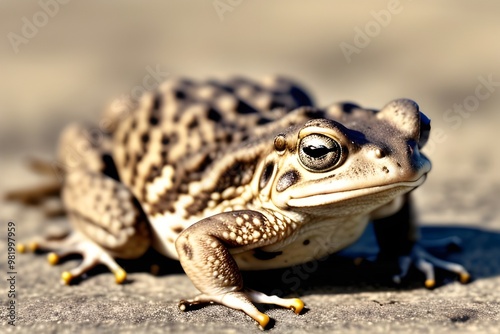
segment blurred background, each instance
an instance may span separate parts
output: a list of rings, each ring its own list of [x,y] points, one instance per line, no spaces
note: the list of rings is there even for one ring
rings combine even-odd
[[[257,79],[270,74],[285,74],[302,83],[322,106],[338,101],[350,100],[367,107],[379,108],[395,97],[409,97],[418,102],[424,112],[432,118],[434,131],[427,151],[434,163],[434,170],[418,198],[424,223],[457,224],[500,228],[498,201],[500,190],[500,153],[494,135],[498,133],[500,97],[500,2],[496,1],[343,1],[242,1],[238,0],[174,1],[70,1],[66,0],[4,1],[0,2],[0,32],[2,36],[0,54],[0,142],[2,187],[13,188],[32,180],[21,168],[25,157],[32,155],[52,157],[59,132],[67,122],[98,120],[102,110],[115,97],[139,92],[147,75],[184,76],[201,79],[239,74]],[[451,108],[465,104],[466,110],[461,114]],[[478,85],[482,85],[480,99],[475,97]]]

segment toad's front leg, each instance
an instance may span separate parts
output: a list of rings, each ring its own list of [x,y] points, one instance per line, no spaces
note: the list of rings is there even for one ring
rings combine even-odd
[[[257,309],[252,302],[279,305],[293,310],[299,315],[305,304],[298,298],[283,299],[276,296],[268,296],[262,293],[244,288],[242,276],[236,262],[231,254],[230,250],[246,250],[273,244],[286,237],[291,233],[291,228],[286,222],[275,220],[271,222],[268,218],[259,212],[246,210],[223,213],[204,219],[193,225],[180,234],[176,242],[176,248],[181,264],[193,284],[203,293],[191,300],[182,300],[179,305],[182,311],[195,304],[215,302],[244,312],[258,322],[261,329],[265,328],[269,321],[269,317]],[[278,228],[273,227],[277,224]]]

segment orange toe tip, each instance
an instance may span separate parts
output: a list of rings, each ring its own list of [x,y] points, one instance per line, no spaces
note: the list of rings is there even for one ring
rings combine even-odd
[[[72,279],[73,279],[73,275],[70,272],[66,271],[61,274],[61,279],[62,281],[65,285],[69,285]]]
[[[463,284],[465,284],[469,282],[471,278],[470,274],[465,272],[466,273],[461,273],[460,276],[460,282]]]
[[[16,248],[19,253],[25,253],[26,251],[26,245],[21,243],[22,244],[18,244]]]
[[[428,278],[425,282],[425,287],[428,288],[433,288],[435,285],[435,280],[429,279]]]
[[[127,276],[127,275],[126,271],[122,269],[117,269],[119,270],[114,271],[115,281],[117,284],[121,284],[122,283],[126,280]]]
[[[59,261],[59,256],[55,253],[52,252],[47,255],[47,259],[50,265],[56,265]]]
[[[268,324],[270,320],[269,316],[263,313],[258,314],[255,319],[259,324],[259,328],[262,330],[264,330]]]
[[[290,309],[292,309],[296,314],[300,314],[304,307],[304,303],[301,299],[295,298],[294,300],[293,298],[291,305],[290,304]]]

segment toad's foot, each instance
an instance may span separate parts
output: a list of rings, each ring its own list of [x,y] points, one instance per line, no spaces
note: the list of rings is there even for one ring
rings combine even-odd
[[[81,254],[84,260],[75,268],[69,271],[63,272],[61,276],[61,282],[67,285],[74,279],[81,276],[97,265],[102,264],[106,266],[114,274],[116,283],[120,284],[125,281],[127,275],[124,269],[121,268],[107,251],[93,242],[87,239],[77,232],[74,232],[62,240],[53,240],[43,239],[32,242],[26,247],[23,243],[18,246],[19,251],[23,252],[27,249],[32,251],[43,250],[55,250],[48,254],[47,258],[50,264],[54,265],[58,263],[62,257],[72,254]]]
[[[296,314],[300,314],[304,307],[303,301],[297,298],[292,298],[284,299],[277,296],[269,296],[263,293],[254,290],[244,289],[246,290],[223,293],[216,295],[201,294],[190,300],[181,300],[179,303],[180,310],[185,311],[189,308],[202,304],[212,303],[216,303],[224,305],[230,308],[243,311],[252,318],[257,321],[261,330],[264,330],[268,324],[270,320],[269,316],[259,311],[251,302],[278,305],[293,310]]]
[[[398,262],[400,271],[398,275],[393,276],[393,281],[396,283],[400,283],[403,278],[407,276],[410,267],[413,263],[418,270],[422,272],[425,276],[425,286],[428,288],[432,288],[436,285],[435,276],[435,267],[440,268],[458,275],[460,282],[464,284],[470,281],[471,276],[463,266],[459,264],[446,261],[439,259],[432,255],[421,246],[417,244],[413,247],[411,252],[407,255],[399,257]]]

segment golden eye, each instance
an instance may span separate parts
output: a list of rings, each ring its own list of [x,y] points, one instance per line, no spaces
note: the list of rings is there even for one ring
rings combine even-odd
[[[333,138],[320,134],[312,134],[305,137],[300,141],[298,153],[301,164],[310,171],[315,172],[323,172],[331,169],[336,166],[341,159],[342,149],[340,144]]]

